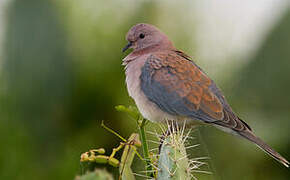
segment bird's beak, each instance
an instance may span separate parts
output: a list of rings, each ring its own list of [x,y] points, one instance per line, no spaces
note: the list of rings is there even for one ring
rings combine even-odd
[[[124,52],[132,46],[132,42],[129,42],[122,50],[122,52]]]

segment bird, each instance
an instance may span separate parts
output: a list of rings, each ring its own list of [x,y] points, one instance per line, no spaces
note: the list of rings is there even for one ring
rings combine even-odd
[[[254,133],[250,126],[235,114],[222,93],[213,80],[193,61],[191,57],[176,48],[166,35],[156,27],[150,24],[140,23],[131,27],[125,36],[128,43],[122,50],[124,52],[128,49],[134,49],[122,60],[122,65],[125,66],[126,84],[129,96],[133,98],[138,109],[143,117],[153,122],[165,122],[169,119],[178,123],[186,122],[187,125],[196,122],[212,125],[226,132],[239,136],[248,140],[256,145],[272,157],[285,166],[289,168],[289,162],[282,156],[258,137]]]

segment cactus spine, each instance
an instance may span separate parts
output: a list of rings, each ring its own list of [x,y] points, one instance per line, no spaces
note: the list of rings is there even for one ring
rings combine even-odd
[[[169,135],[165,135],[161,145],[158,163],[158,170],[157,179],[159,180],[178,179],[178,180],[182,179],[186,180],[191,179],[191,174],[189,166],[190,166],[189,159],[187,158],[186,149],[184,144],[186,139],[183,136],[183,132],[181,132],[177,127],[177,130],[172,130]]]

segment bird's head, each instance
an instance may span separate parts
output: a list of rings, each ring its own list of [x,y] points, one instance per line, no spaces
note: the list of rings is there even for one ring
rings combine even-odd
[[[152,25],[143,23],[134,26],[129,30],[126,36],[126,39],[129,43],[123,48],[123,52],[130,48],[131,48],[135,51],[145,50],[146,49],[152,48],[164,49],[173,47],[172,44],[165,34],[163,33],[157,28]]]

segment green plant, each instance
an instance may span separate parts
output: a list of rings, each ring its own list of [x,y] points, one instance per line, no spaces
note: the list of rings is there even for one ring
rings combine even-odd
[[[172,121],[167,121],[167,132],[162,127],[163,134],[161,135],[156,134],[160,140],[159,151],[158,153],[149,153],[149,149],[148,147],[145,127],[148,121],[144,119],[135,107],[127,107],[119,105],[115,107],[118,111],[127,113],[131,117],[136,120],[139,133],[132,133],[128,140],[124,138],[116,132],[106,126],[102,123],[103,128],[119,137],[122,140],[119,146],[113,149],[111,155],[105,155],[105,151],[103,148],[91,150],[82,154],[81,157],[81,162],[86,162],[107,163],[114,167],[119,167],[119,179],[128,180],[135,180],[135,175],[131,168],[135,154],[145,163],[145,175],[141,175],[148,179],[166,180],[169,179],[182,179],[186,180],[193,179],[197,179],[193,176],[193,172],[197,172],[200,167],[206,163],[198,161],[198,159],[190,160],[187,154],[187,149],[198,146],[196,145],[186,146],[186,142],[190,134],[191,130],[185,133],[185,121],[182,127]],[[123,149],[121,160],[115,159],[115,154],[121,151]],[[138,153],[137,148],[142,147],[143,153],[142,152],[143,157]]]

